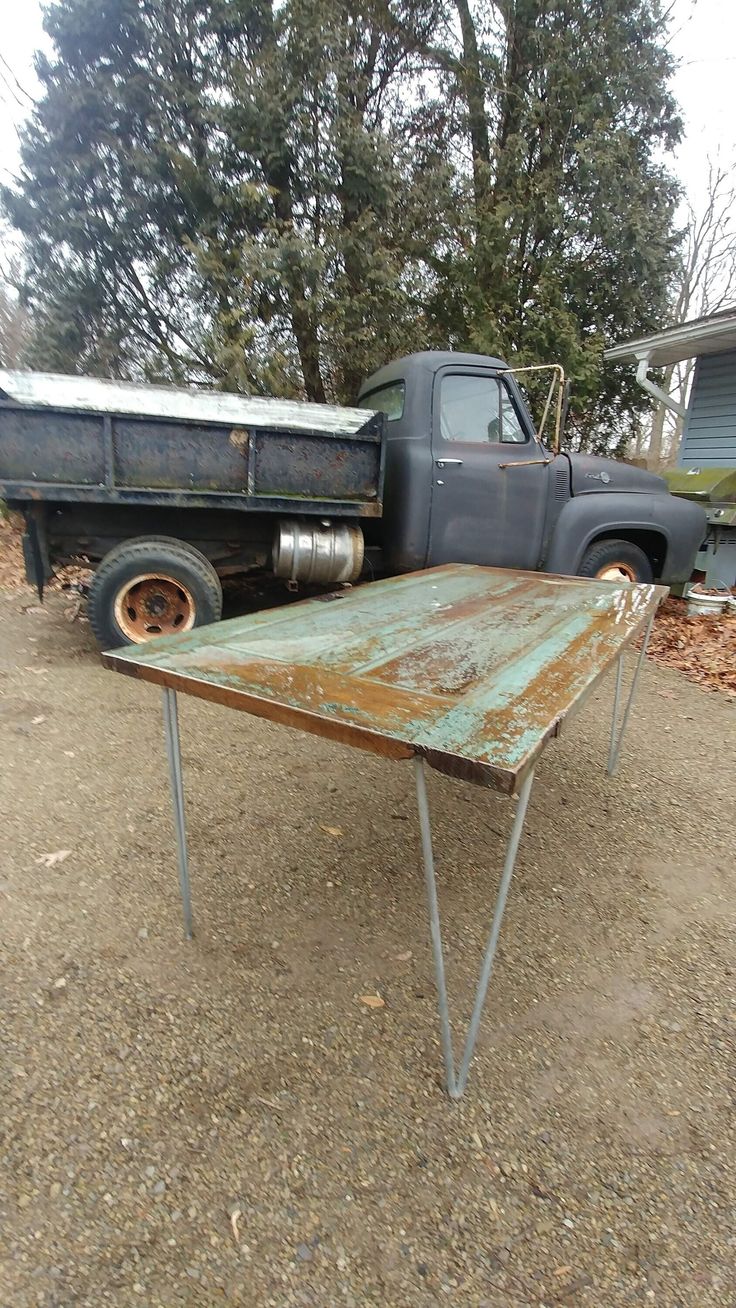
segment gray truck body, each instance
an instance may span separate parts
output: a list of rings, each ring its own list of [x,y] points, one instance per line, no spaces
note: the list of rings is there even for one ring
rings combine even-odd
[[[471,354],[435,352],[408,356],[381,369],[363,384],[356,409],[31,374],[0,373],[0,496],[26,516],[26,562],[30,578],[41,586],[55,565],[83,555],[94,567],[112,548],[131,538],[169,536],[195,545],[221,575],[280,569],[285,531],[303,533],[302,548],[289,551],[291,580],[332,580],[395,573],[452,561],[576,574],[591,543],[609,538],[629,540],[645,552],[657,579],[667,583],[687,580],[706,525],[702,509],[670,495],[662,479],[619,462],[541,449],[519,387],[502,360]],[[329,550],[330,532],[360,527],[366,550],[341,556]],[[318,544],[324,553],[320,571],[314,564]],[[311,549],[311,572],[303,561]]]
[[[379,370],[362,386],[358,403],[379,406],[382,395],[399,386],[404,397],[400,412],[388,420],[385,496],[381,530],[385,570],[394,573],[447,562],[462,562],[576,574],[587,549],[602,538],[619,538],[637,544],[649,558],[655,578],[669,585],[689,579],[696,551],[705,533],[705,514],[689,512],[692,506],[670,495],[663,479],[625,463],[589,455],[541,450],[534,438],[534,427],[516,380],[502,360],[473,354],[428,352],[403,358]],[[462,431],[443,432],[442,388],[445,378],[464,377],[471,383],[496,380],[509,397],[523,440],[462,440]]]

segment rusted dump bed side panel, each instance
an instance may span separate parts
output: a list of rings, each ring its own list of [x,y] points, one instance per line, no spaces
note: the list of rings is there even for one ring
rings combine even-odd
[[[363,426],[356,431],[268,428],[166,418],[81,412],[20,406],[0,401],[0,496],[10,500],[88,501],[265,510],[359,516],[380,516],[384,465],[384,425],[382,415],[366,413]]]
[[[438,770],[515,793],[548,739],[582,700],[622,649],[635,638],[667,591],[663,587],[602,582],[464,565],[449,565],[364,586],[337,595],[243,617],[102,656],[107,666],[176,689],[396,758],[420,753]]]

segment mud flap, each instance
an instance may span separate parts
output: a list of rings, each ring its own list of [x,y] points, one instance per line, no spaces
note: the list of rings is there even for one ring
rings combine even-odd
[[[49,557],[44,506],[35,505],[25,510],[25,528],[22,539],[24,562],[27,581],[37,589],[39,600],[42,601],[45,584],[53,574]]]

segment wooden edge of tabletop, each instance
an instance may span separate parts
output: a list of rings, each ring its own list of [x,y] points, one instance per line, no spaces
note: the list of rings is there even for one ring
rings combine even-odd
[[[521,774],[443,751],[427,749],[374,730],[270,699],[148,665],[136,664],[126,657],[104,652],[101,659],[105,667],[141,680],[241,711],[274,722],[368,751],[377,755],[398,760],[411,758],[417,754],[425,758],[430,766],[446,775],[496,789],[507,794],[515,794],[528,768]]]

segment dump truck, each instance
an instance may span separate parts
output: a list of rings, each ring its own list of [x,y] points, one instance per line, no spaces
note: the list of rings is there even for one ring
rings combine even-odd
[[[93,571],[88,597],[90,623],[101,647],[121,646],[210,622],[220,617],[224,577],[270,574],[292,587],[332,587],[454,561],[620,580],[673,583],[687,580],[707,524],[701,507],[670,495],[661,478],[621,462],[560,449],[562,378],[555,403],[550,389],[544,413],[557,412],[556,432],[548,442],[531,418],[517,375],[500,358],[438,350],[407,356],[382,368],[364,383],[353,408],[69,376],[0,370],[0,497],[23,515],[26,572],[39,592],[60,565],[81,560]]]

